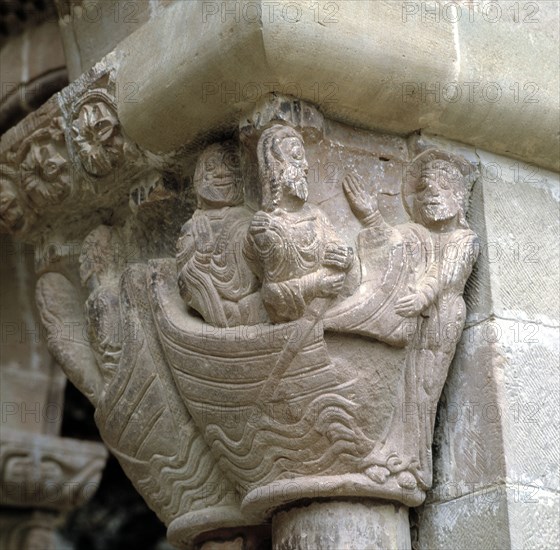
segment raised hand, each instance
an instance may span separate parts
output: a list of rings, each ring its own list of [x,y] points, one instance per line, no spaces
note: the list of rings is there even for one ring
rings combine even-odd
[[[377,199],[368,194],[362,181],[359,177],[354,174],[347,174],[342,183],[348,201],[354,213],[358,219],[362,220],[368,216],[373,214],[378,210]]]
[[[209,220],[206,216],[198,216],[193,218],[194,226],[194,240],[196,251],[202,254],[210,254],[212,251],[212,231]]]
[[[352,265],[353,259],[353,250],[351,247],[334,243],[328,243],[326,247],[323,261],[323,265],[340,269],[345,271]]]

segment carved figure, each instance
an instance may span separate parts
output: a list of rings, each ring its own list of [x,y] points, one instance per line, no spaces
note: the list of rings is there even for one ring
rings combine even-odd
[[[387,223],[357,174],[312,191],[321,207],[309,200],[308,163],[302,135],[310,146],[307,153],[321,161],[348,157],[348,165],[371,166],[370,140],[357,135],[345,147],[346,132],[330,123],[312,134],[295,130],[287,108],[278,107],[282,116],[257,112],[245,127],[246,159],[257,157],[260,186],[241,169],[237,142],[211,144],[198,158],[194,180],[198,208],[179,233],[176,256],[129,265],[114,253],[135,239],[117,227],[100,226],[88,235],[80,260],[80,276],[88,295],[85,308],[89,345],[60,336],[58,326],[85,322],[79,295],[69,276],[51,272],[41,275],[36,295],[49,335],[49,346],[69,376],[96,406],[95,419],[105,442],[142,495],[169,527],[169,539],[186,548],[201,531],[262,522],[276,508],[306,499],[363,497],[395,500],[410,506],[420,505],[431,482],[430,450],[435,408],[465,319],[464,286],[477,254],[476,239],[465,218],[469,166],[460,159],[440,151],[427,151],[414,160],[402,185],[402,199],[412,221],[394,227]],[[73,131],[84,167],[93,176],[104,176],[120,162],[123,143],[114,107],[105,96],[92,94],[75,108]],[[134,217],[144,228],[161,227],[163,206],[146,215],[162,189],[150,176],[132,190]],[[397,137],[399,159],[406,157],[406,142]],[[386,186],[402,184],[393,173]],[[385,139],[374,147],[393,148]],[[247,207],[261,201],[258,213]]]
[[[35,209],[58,204],[68,197],[72,188],[71,178],[68,169],[69,164],[62,127],[63,123],[60,117],[55,117],[49,126],[41,128],[35,131],[22,142],[15,156],[16,163],[20,166],[22,191],[25,193],[31,204]]]
[[[120,314],[119,291],[119,279],[126,266],[126,259],[124,243],[119,237],[117,229],[101,225],[87,236],[82,247],[79,259],[80,265],[80,277],[82,285],[88,289],[90,293],[86,301],[85,310],[88,339],[97,359],[105,387],[110,382],[118,366],[121,354],[123,337]]]
[[[251,218],[251,212],[241,204],[243,200],[243,191],[237,147],[231,142],[215,143],[204,150],[198,160],[195,172],[194,183],[198,204],[198,208],[188,222],[183,226],[177,245],[178,281],[182,296],[187,305],[196,310],[208,323],[220,327],[255,324],[264,321],[266,317],[258,293],[258,281],[249,268],[242,254],[242,243]]]
[[[329,299],[339,295],[345,280],[345,276],[353,261],[353,252],[336,233],[332,225],[320,208],[307,203],[308,193],[307,174],[308,168],[302,136],[290,126],[274,125],[263,132],[258,144],[258,154],[260,175],[263,187],[263,210],[255,214],[250,225],[245,248],[245,254],[256,275],[262,280],[262,297],[271,320],[276,323],[287,322],[302,317],[308,305],[316,298]]]
[[[358,250],[364,272],[379,272],[378,261],[389,248],[396,270],[389,266],[387,279],[393,280],[388,291],[375,290],[360,304],[353,302],[351,308],[331,312],[326,324],[329,328],[353,330],[388,342],[407,345],[407,356],[398,408],[384,438],[375,452],[377,467],[369,472],[380,479],[391,473],[409,470],[422,489],[431,487],[431,447],[436,407],[456,345],[461,334],[466,314],[463,290],[478,254],[477,237],[467,224],[465,216],[467,187],[466,182],[470,167],[459,159],[445,152],[430,150],[418,156],[412,163],[403,186],[403,199],[413,222],[395,227],[388,226],[379,212],[376,199],[366,193],[363,183],[353,174],[344,180],[344,189],[353,211],[365,227],[359,235]],[[416,482],[401,474],[401,483],[408,488]],[[383,297],[383,308],[380,307],[379,294]],[[386,312],[389,307],[394,311],[390,317]]]
[[[0,229],[4,229],[10,233],[15,233],[23,229],[29,221],[30,213],[26,214],[22,207],[21,200],[17,193],[15,181],[17,176],[17,171],[5,163],[0,166]]]
[[[38,305],[49,335],[48,344],[54,355],[61,360],[66,374],[96,405],[95,420],[106,445],[117,458],[134,485],[169,528],[169,538],[179,544],[206,528],[244,525],[248,520],[241,516],[233,488],[223,477],[205,442],[180,398],[161,349],[149,302],[149,279],[145,264],[127,266],[125,250],[130,246],[123,229],[100,225],[86,237],[80,258],[80,278],[90,292],[85,306],[86,322],[91,350],[85,357],[80,341],[60,338],[59,327],[77,319],[73,306],[78,300],[70,282],[59,273],[47,273],[40,278],[37,289]],[[158,262],[158,271],[168,271],[173,262],[166,260]]]
[[[85,171],[92,176],[101,177],[108,175],[119,163],[123,157],[125,144],[112,98],[102,90],[94,90],[81,99],[75,107],[72,128],[72,133],[79,157]]]

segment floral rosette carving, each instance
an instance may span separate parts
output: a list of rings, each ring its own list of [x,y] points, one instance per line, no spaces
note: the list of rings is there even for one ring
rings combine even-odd
[[[117,116],[114,100],[107,94],[99,89],[88,94],[75,106],[72,121],[72,135],[77,154],[85,171],[90,175],[96,177],[103,177],[109,175],[114,168],[120,163],[124,155],[124,147],[125,143]]]

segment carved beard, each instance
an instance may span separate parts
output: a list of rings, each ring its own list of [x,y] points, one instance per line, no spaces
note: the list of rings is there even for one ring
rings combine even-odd
[[[308,195],[308,186],[306,172],[305,170],[292,164],[289,164],[284,171],[283,176],[283,186],[285,190],[289,195],[294,196],[303,201],[307,201]]]
[[[441,204],[422,204],[418,205],[421,216],[424,224],[429,225],[430,223],[447,221],[455,217],[458,211],[458,207],[453,200],[453,204],[449,204],[449,202],[441,201]]]
[[[426,205],[422,205],[420,209],[424,222],[443,222],[449,220],[455,216],[456,212],[452,211],[447,204],[442,204],[438,205],[432,204],[428,204]]]

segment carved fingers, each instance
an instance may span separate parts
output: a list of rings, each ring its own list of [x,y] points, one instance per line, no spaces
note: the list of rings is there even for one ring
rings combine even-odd
[[[417,294],[411,294],[400,298],[396,303],[395,309],[396,313],[404,317],[413,317],[419,315],[424,308],[428,305],[427,300],[421,292]]]
[[[345,273],[334,273],[326,271],[327,274],[321,277],[318,285],[317,292],[317,297],[326,298],[334,297],[338,295],[341,291],[345,280]]]
[[[273,241],[281,241],[280,237],[285,231],[285,223],[278,217],[282,214],[273,215],[263,212],[257,212],[253,217],[251,224],[249,228],[249,233],[254,237],[259,237],[266,233],[268,235],[267,238]]]
[[[354,174],[347,174],[342,183],[347,199],[356,217],[361,220],[376,212],[378,208],[376,199],[367,193],[363,181]]]
[[[326,246],[323,265],[340,269],[345,271],[349,269],[352,264],[354,256],[352,247],[335,243],[330,243]]]
[[[249,232],[253,235],[256,235],[265,232],[270,227],[271,223],[271,219],[269,215],[263,212],[257,212],[253,217],[249,228]]]
[[[212,231],[209,220],[206,216],[198,216],[193,218],[194,224],[194,229],[195,237],[194,242],[197,252],[204,254],[208,254],[212,252]]]

